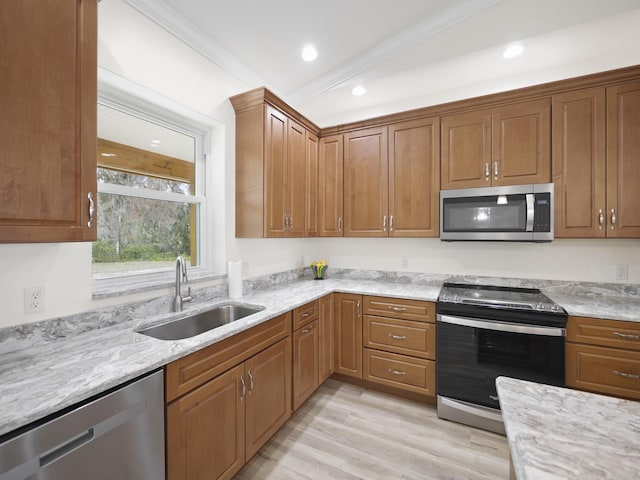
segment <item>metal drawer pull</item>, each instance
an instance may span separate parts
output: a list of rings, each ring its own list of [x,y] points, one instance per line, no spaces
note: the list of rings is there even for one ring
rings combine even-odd
[[[301,333],[308,333],[313,330],[313,326],[310,326],[306,328],[301,331]]]
[[[390,373],[394,375],[406,375],[406,372],[401,371],[389,368],[388,371]]]
[[[310,316],[312,314],[309,312],[304,312],[306,313],[302,313],[301,316],[302,318],[306,318]]]
[[[248,374],[250,381],[250,387],[248,393],[250,396],[254,388],[254,378],[250,369],[248,372]]]
[[[394,311],[398,312],[402,312],[406,311],[406,308],[402,307],[389,306],[388,308]]]
[[[619,337],[632,340],[640,340],[640,335],[625,334],[623,333],[617,332],[613,332],[613,335]]]
[[[640,375],[633,374],[622,372],[615,370],[611,372],[614,374],[620,376],[624,378],[637,380],[640,379]]]
[[[88,228],[91,228],[94,220],[95,218],[95,211],[96,213],[95,204],[92,192],[89,192],[87,196],[88,197],[89,205],[89,219],[87,224]]]
[[[393,339],[399,340],[403,340],[407,338],[406,336],[397,335],[389,333],[388,336]]]

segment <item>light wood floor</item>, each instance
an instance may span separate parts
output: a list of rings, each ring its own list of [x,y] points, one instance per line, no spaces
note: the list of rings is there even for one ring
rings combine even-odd
[[[329,379],[293,416],[289,421],[236,476],[236,480],[296,480],[315,479],[319,480],[432,479],[468,480],[509,479],[508,447],[505,437],[443,420],[437,418],[435,407],[360,388]]]

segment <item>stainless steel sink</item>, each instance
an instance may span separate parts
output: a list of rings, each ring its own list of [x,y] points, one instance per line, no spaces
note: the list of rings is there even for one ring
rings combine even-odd
[[[215,308],[197,314],[158,325],[153,326],[137,331],[139,333],[163,340],[178,340],[192,337],[256,313],[264,309],[266,307],[230,303],[216,306]]]

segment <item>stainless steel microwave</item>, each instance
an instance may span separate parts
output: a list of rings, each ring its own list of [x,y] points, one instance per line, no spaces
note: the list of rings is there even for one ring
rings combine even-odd
[[[553,240],[554,211],[553,204],[553,183],[496,187],[444,190],[440,190],[440,239],[444,241],[515,241],[548,242]]]

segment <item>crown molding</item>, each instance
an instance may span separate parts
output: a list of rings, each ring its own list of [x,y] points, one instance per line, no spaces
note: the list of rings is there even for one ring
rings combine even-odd
[[[234,56],[218,43],[199,29],[170,6],[162,0],[122,0],[126,3],[183,42],[233,76],[251,88],[266,83],[258,74]]]
[[[443,31],[503,1],[504,0],[469,0],[462,2],[458,2],[441,15],[430,17],[397,35],[386,40],[358,56],[357,58],[352,58],[307,84],[285,95],[286,100],[294,104],[304,99],[324,92],[338,86],[410,48],[415,46]]]

